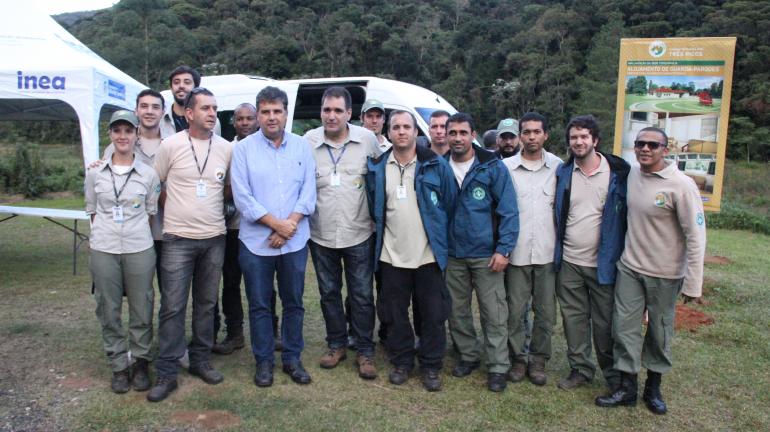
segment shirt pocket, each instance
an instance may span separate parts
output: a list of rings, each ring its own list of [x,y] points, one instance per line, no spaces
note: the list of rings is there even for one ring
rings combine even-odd
[[[542,193],[545,205],[552,209],[554,208],[555,196],[555,179],[551,179],[544,184],[542,188]]]
[[[126,197],[121,200],[124,208],[124,212],[133,215],[142,213],[146,213],[145,205],[148,192],[149,192],[147,186],[137,180],[131,179],[123,193]]]
[[[364,167],[352,168],[353,167],[345,168],[343,172],[344,174],[341,178],[342,184],[346,187],[357,190],[363,190],[364,188],[366,174],[369,172],[365,166]]]
[[[97,181],[93,188],[96,196],[97,206],[97,212],[103,212],[111,215],[113,205],[115,205],[114,192],[112,185],[109,181]]]
[[[318,167],[317,165],[315,174],[316,176],[316,184],[318,189],[329,187],[331,183],[331,179],[332,167]]]

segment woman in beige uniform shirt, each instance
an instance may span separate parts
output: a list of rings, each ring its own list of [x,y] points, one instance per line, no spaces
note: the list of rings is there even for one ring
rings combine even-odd
[[[113,373],[111,387],[115,393],[125,393],[132,387],[139,392],[149,389],[148,365],[151,360],[150,349],[152,338],[152,319],[154,296],[152,282],[155,269],[155,255],[149,217],[157,212],[157,202],[160,191],[160,181],[154,169],[133,157],[138,119],[132,111],[117,111],[110,119],[109,134],[114,151],[106,163],[88,170],[85,181],[86,213],[91,214],[90,257],[90,268],[93,278],[97,317],[102,327],[103,344]],[[129,321],[128,332],[123,328],[121,314],[124,292],[129,304]]]

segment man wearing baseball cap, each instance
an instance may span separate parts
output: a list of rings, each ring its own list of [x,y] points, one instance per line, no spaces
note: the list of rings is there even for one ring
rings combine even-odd
[[[507,118],[500,121],[497,128],[497,154],[500,159],[504,159],[516,155],[519,151],[520,147],[519,140],[519,131],[517,119]]]
[[[392,145],[382,133],[385,121],[385,111],[383,103],[376,99],[367,99],[363,104],[360,117],[363,127],[373,132],[377,138],[379,147],[381,152],[388,150]]]

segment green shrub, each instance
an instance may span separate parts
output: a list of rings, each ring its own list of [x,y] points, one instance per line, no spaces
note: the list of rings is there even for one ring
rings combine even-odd
[[[11,187],[15,192],[20,193],[29,198],[38,196],[43,193],[43,180],[45,172],[44,166],[40,154],[40,149],[37,144],[22,143],[17,144],[11,167]]]
[[[63,191],[82,192],[84,176],[84,171],[80,160],[76,158],[58,157],[44,159],[42,149],[36,144],[23,142],[16,144],[13,152],[8,152],[10,157],[0,159],[0,188],[7,193],[19,193],[28,198],[38,197],[47,192],[59,192]]]
[[[744,230],[770,235],[770,217],[765,216],[753,210],[734,203],[730,201],[722,201],[721,210],[719,213],[707,213],[707,227],[714,228]]]

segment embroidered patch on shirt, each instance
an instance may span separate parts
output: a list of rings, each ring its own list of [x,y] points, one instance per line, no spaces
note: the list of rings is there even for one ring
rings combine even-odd
[[[474,188],[472,192],[473,196],[476,200],[480,200],[484,199],[486,195],[485,191],[481,186]]]
[[[655,196],[655,200],[654,202],[655,206],[663,208],[668,200],[668,196],[667,193],[663,192],[657,192]]]
[[[226,175],[226,171],[225,168],[219,167],[215,169],[215,176],[217,180],[221,182],[224,181],[225,175]]]
[[[701,226],[703,225],[705,221],[704,214],[700,212],[696,215],[696,221],[697,225]]]
[[[438,199],[437,194],[435,191],[431,191],[430,196],[430,198],[435,207],[438,203]]]
[[[360,190],[361,189],[363,188],[364,182],[362,178],[361,177],[357,177],[353,180],[353,184],[355,188]]]

